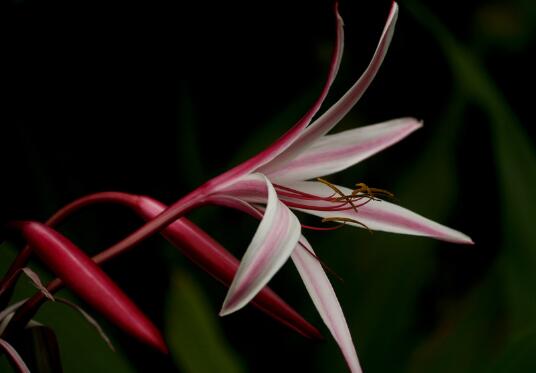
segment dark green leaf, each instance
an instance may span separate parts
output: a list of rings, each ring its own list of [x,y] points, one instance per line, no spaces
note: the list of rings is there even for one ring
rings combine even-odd
[[[169,301],[167,308],[167,329],[171,352],[177,363],[185,373],[207,373],[216,372],[227,373],[244,372],[243,366],[229,346],[221,333],[215,313],[204,298],[202,292],[187,274],[180,272],[175,272],[172,279]]]
[[[536,350],[536,333],[532,332],[525,335],[513,341],[498,360],[490,371],[490,373],[517,373],[536,372],[536,359],[533,357]]]

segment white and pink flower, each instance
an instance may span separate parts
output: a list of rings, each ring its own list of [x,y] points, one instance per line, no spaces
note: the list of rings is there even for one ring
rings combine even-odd
[[[462,233],[432,221],[406,209],[380,199],[384,193],[361,184],[355,190],[316,179],[345,169],[396,143],[420,127],[422,123],[412,118],[402,118],[332,134],[327,134],[355,105],[373,80],[385,56],[393,34],[398,12],[397,4],[393,3],[376,50],[368,67],[359,79],[334,105],[313,121],[329,91],[339,68],[344,44],[343,21],[336,10],[337,39],[326,83],[319,97],[308,112],[289,130],[270,146],[252,158],[209,181],[178,201],[137,231],[110,249],[109,255],[114,255],[172,222],[192,209],[205,204],[217,204],[243,211],[261,220],[255,235],[246,251],[223,304],[221,315],[226,315],[242,308],[263,288],[291,256],[317,309],[342,351],[348,365],[353,372],[361,371],[354,345],[340,305],[325,272],[301,231],[302,225],[292,210],[308,213],[330,221],[336,221],[373,230],[430,237],[455,243],[472,244],[471,238]]]

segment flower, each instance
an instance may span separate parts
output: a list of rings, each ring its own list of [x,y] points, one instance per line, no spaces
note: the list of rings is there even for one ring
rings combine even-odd
[[[318,110],[337,72],[342,53],[343,41],[342,18],[337,14],[337,42],[327,82],[321,95],[311,110],[289,131],[266,150],[220,177],[219,184],[213,181],[213,186],[206,198],[208,202],[227,205],[244,211],[266,206],[261,223],[242,261],[242,268],[237,275],[224,304],[222,313],[226,314],[238,309],[270,278],[291,253],[300,239],[300,224],[290,208],[319,216],[325,219],[346,222],[352,225],[365,226],[373,230],[428,236],[458,243],[472,243],[466,235],[431,221],[403,208],[377,198],[386,192],[360,184],[354,190],[331,184],[321,179],[317,181],[305,181],[337,172],[355,164],[400,140],[421,126],[420,122],[412,118],[403,118],[347,131],[332,135],[326,135],[353,107],[375,76],[384,57],[393,34],[399,6],[394,2],[374,56],[365,72],[343,97],[321,116],[309,125],[310,120]]]
[[[361,371],[353,343],[342,310],[328,279],[310,245],[301,233],[301,224],[291,209],[322,217],[326,221],[334,221],[380,231],[426,236],[457,243],[472,243],[471,239],[462,233],[434,222],[408,210],[380,199],[387,192],[358,184],[354,190],[332,184],[322,179],[311,180],[343,170],[397,142],[421,126],[420,122],[412,118],[401,118],[332,135],[326,135],[354,106],[373,80],[385,56],[393,34],[399,7],[393,2],[378,45],[369,65],[363,74],[341,99],[313,122],[335,78],[340,64],[344,42],[342,19],[336,10],[337,37],[326,83],[319,97],[308,112],[289,130],[269,147],[243,163],[209,181],[178,201],[133,234],[109,249],[109,255],[115,255],[169,224],[192,209],[208,203],[222,205],[243,211],[262,220],[246,251],[223,304],[221,315],[225,315],[244,307],[263,287],[291,256],[321,316],[340,347],[348,365],[353,372]]]

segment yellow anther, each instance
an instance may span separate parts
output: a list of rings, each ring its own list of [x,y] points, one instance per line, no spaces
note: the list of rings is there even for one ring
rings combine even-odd
[[[355,195],[359,193],[364,193],[368,195],[370,195],[370,188],[364,183],[358,183],[355,185],[356,187],[352,193],[352,195]]]
[[[317,182],[318,181],[332,189],[335,193],[340,195],[342,198],[346,197],[346,195],[335,185],[326,180],[321,178],[317,178]]]
[[[382,197],[393,198],[394,194],[386,190],[377,188],[373,188],[369,187],[364,183],[357,183],[356,185],[356,189],[352,192],[352,196],[356,196],[360,194],[362,194],[370,198],[374,199],[377,197]]]
[[[343,225],[347,223],[353,223],[361,226],[366,229],[372,234],[372,230],[367,226],[365,224],[358,221],[357,220],[345,217],[327,217],[322,219],[322,222],[337,222]]]
[[[357,212],[357,208],[354,204],[352,198],[352,196],[348,196],[343,193],[337,186],[333,184],[328,181],[321,178],[317,178],[317,181],[327,186],[333,190],[333,191],[341,197],[335,199],[338,201],[345,201],[351,205],[353,209]]]
[[[364,183],[357,183],[355,189],[348,195],[342,192],[337,186],[326,180],[321,178],[317,178],[317,181],[329,187],[334,193],[328,198],[337,202],[345,202],[350,205],[353,210],[357,213],[358,212],[358,208],[372,201],[378,201],[382,198],[394,198],[394,194],[386,190],[377,188],[372,188]],[[366,201],[359,204],[354,203],[362,199],[367,199]],[[362,225],[358,222],[355,223]]]

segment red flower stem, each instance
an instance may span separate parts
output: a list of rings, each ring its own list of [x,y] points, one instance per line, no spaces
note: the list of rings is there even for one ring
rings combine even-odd
[[[239,265],[238,260],[229,253],[206,233],[185,218],[181,218],[163,230],[162,234],[187,257],[210,274],[224,285],[229,286]],[[49,224],[56,225],[75,212],[84,207],[97,203],[113,203],[123,205],[133,210],[147,220],[151,220],[167,207],[152,198],[117,192],[103,192],[80,198],[61,209],[48,220]],[[319,331],[309,323],[272,291],[266,286],[252,302],[252,304],[273,318],[302,335],[310,338],[321,339],[322,337]],[[42,293],[37,293],[22,306],[13,319],[20,325],[25,325],[35,314],[40,306],[46,299]],[[52,293],[58,291],[63,285],[62,280],[56,279],[48,284],[47,289]],[[112,257],[101,253],[93,258],[96,264],[101,264]]]
[[[112,202],[127,205],[132,202],[135,197],[127,194],[116,192],[105,192],[88,196],[80,199],[58,211],[56,214],[47,221],[47,225],[53,226],[57,224],[71,213],[85,206],[98,202]],[[164,224],[155,224],[151,225],[150,222],[144,226],[139,231],[148,226],[149,233],[139,232],[146,235],[142,239],[152,234],[166,224],[167,220],[172,221],[175,216],[179,217],[191,209],[201,204],[201,193],[195,193],[201,190],[200,188],[193,192],[178,201],[167,210],[162,213],[159,221],[164,221]],[[7,302],[11,296],[12,290],[6,291],[8,289],[12,289],[18,278],[19,274],[18,270],[26,265],[31,255],[31,248],[27,245],[20,253],[0,283],[0,301]],[[134,234],[129,237],[92,258],[97,263],[102,263],[128,250],[141,240]],[[28,322],[45,299],[44,299],[40,293],[27,301],[29,307],[21,307],[15,315],[28,313],[30,317],[24,317],[24,321]],[[178,204],[185,202],[184,206]]]
[[[204,188],[200,187],[184,197],[175,202],[156,217],[122,240],[99,254],[93,258],[96,261],[101,262],[106,261],[126,251],[132,247],[155,233],[181,217],[191,210],[204,204],[205,202],[205,197],[203,193]]]
[[[92,195],[87,198],[83,198],[63,208],[48,221],[53,224],[57,224],[71,213],[82,207],[92,204],[98,201],[107,202],[115,201],[124,204],[128,204],[127,194],[112,192],[96,195]],[[29,322],[46,299],[43,293],[38,292],[24,303],[15,313],[6,332],[10,331],[23,327]],[[172,207],[183,201],[185,205],[164,211],[162,215],[168,212],[163,218],[173,220],[167,216],[179,216],[191,209],[201,204],[201,193],[191,193],[179,200]],[[129,239],[132,235],[118,244],[124,242],[128,245],[115,245],[92,258],[96,264],[101,264],[106,261],[119,255],[135,245],[139,240],[137,242],[135,236]],[[24,247],[23,252],[18,261],[18,266],[27,263],[32,249]],[[63,283],[60,279],[55,279],[51,283],[52,288],[47,290],[52,293],[58,290],[62,287]],[[155,229],[149,235],[157,231],[160,227],[153,228],[149,226],[150,229]]]

